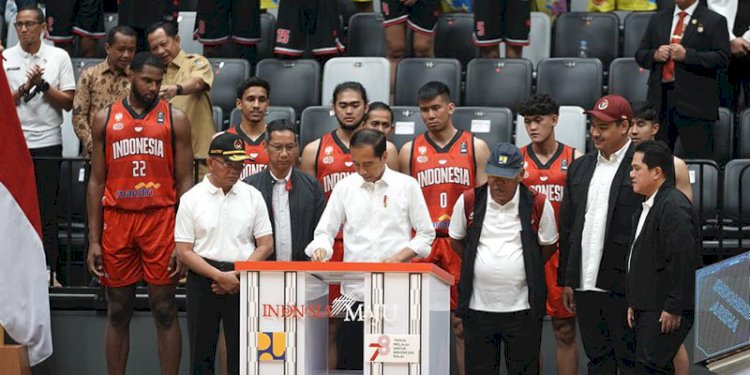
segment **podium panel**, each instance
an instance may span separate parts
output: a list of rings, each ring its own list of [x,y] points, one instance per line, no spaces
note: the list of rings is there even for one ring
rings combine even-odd
[[[361,320],[364,327],[363,373],[367,375],[447,375],[450,369],[449,358],[449,286],[453,281],[452,275],[432,264],[342,263],[287,262],[237,262],[236,269],[241,272],[240,343],[241,375],[307,375],[328,374],[327,363],[328,317],[342,317],[345,321]],[[346,293],[328,306],[328,285],[344,282],[347,286],[362,285],[363,304],[355,304],[355,297]]]

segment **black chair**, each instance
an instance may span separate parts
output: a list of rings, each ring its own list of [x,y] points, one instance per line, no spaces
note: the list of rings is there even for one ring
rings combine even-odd
[[[224,127],[223,126],[223,112],[221,108],[221,107],[214,105],[212,108],[212,114],[216,132],[222,131]]]
[[[626,17],[624,22],[623,55],[625,57],[634,57],[636,52],[638,49],[645,33],[649,21],[651,17],[656,12],[633,12]]]
[[[743,159],[750,158],[750,108],[746,108],[740,115],[738,137],[739,141],[738,148],[738,157]]]
[[[608,13],[576,12],[564,13],[558,17],[555,23],[554,50],[553,57],[588,57],[600,59],[604,66],[609,66],[610,62],[619,55],[619,18],[614,14]],[[584,43],[586,47],[586,56],[581,55]]]
[[[371,57],[381,57],[385,56],[386,45],[384,31],[382,14],[378,13],[357,13],[352,16],[349,21],[347,52],[348,56]]]
[[[289,107],[275,106],[269,106],[267,109],[264,117],[267,124],[274,120],[281,119],[286,119],[293,123],[297,122],[296,121],[296,114],[293,108]],[[232,126],[236,125],[240,123],[242,119],[242,114],[238,108],[234,108],[230,115],[229,125]]]
[[[214,78],[210,94],[212,104],[220,107],[225,114],[229,114],[236,105],[237,89],[237,85],[245,79],[249,77],[250,71],[250,64],[245,59],[209,59],[214,73]]]
[[[463,103],[467,106],[490,107],[505,107],[515,111],[520,103],[531,95],[533,67],[531,61],[524,59],[475,59],[468,63],[466,78],[465,99]]]
[[[744,251],[750,244],[750,159],[735,159],[726,164],[724,174],[723,201],[721,210],[722,228],[720,247],[725,250],[735,250]],[[731,240],[725,241],[727,237]]]
[[[466,66],[472,59],[479,57],[479,49],[473,44],[474,20],[473,14],[469,13],[446,13],[441,15],[437,21],[434,42],[435,57],[442,58],[453,58],[457,59],[461,62],[462,66]]]
[[[181,0],[179,3],[179,11],[197,11],[199,0]]]
[[[327,106],[312,106],[307,108],[302,112],[299,133],[299,140],[300,150],[304,150],[304,147],[311,142],[334,130],[338,129],[339,125],[331,107]]]
[[[721,173],[718,165],[714,160],[700,159],[689,159],[685,161],[687,165],[689,174],[689,180],[692,191],[692,202],[694,207],[698,212],[703,225],[716,223],[719,207],[719,192]]]
[[[452,122],[456,128],[471,132],[474,136],[484,141],[491,150],[497,144],[503,142],[508,143],[512,142],[513,118],[513,114],[510,109],[506,108],[484,107],[457,107],[452,116]]]
[[[602,64],[600,60],[592,58],[549,58],[541,61],[538,67],[537,78],[537,93],[546,93],[555,98],[560,105],[578,106],[588,110],[602,95]]]
[[[104,61],[104,59],[96,58],[71,58],[72,65],[73,67],[76,84],[78,83],[80,76],[84,70],[90,67],[98,64]]]
[[[645,101],[647,97],[649,70],[644,69],[638,65],[634,58],[629,57],[619,58],[612,61],[609,70],[609,93],[622,96],[630,101]]]
[[[391,136],[391,140],[399,151],[405,143],[413,140],[417,135],[426,132],[427,128],[423,121],[418,107],[414,106],[392,106],[394,130]]]
[[[712,160],[716,161],[721,166],[723,166],[732,159],[734,148],[734,121],[732,112],[726,108],[719,108],[719,118],[712,127],[713,137],[713,146],[714,148]],[[685,156],[681,141],[678,139],[676,143],[674,153],[681,158]]]
[[[398,65],[396,75],[396,83],[394,99],[394,104],[400,106],[414,106],[418,105],[418,101],[417,92],[423,85],[430,81],[439,81],[445,83],[449,88],[451,92],[451,99],[456,105],[460,105],[461,71],[461,66],[459,61],[455,59],[425,58],[408,58],[402,60]]]
[[[262,13],[260,17],[261,39],[256,46],[257,54],[257,62],[267,58],[274,58],[273,48],[274,50],[275,37],[276,21],[273,15],[269,13]]]
[[[290,60],[266,59],[259,62],[256,68],[256,75],[269,82],[272,89],[270,95],[270,101],[273,105],[292,107],[297,113],[301,113],[306,107],[317,105],[320,101],[321,68],[317,60],[307,59]]]

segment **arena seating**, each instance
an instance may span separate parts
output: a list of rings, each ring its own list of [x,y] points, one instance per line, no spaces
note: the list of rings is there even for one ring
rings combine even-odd
[[[634,12],[625,17],[623,39],[623,57],[634,57],[636,52],[639,47],[649,21],[654,12]]]
[[[361,83],[367,91],[369,102],[378,101],[388,103],[390,95],[390,83],[391,67],[389,61],[383,57],[337,57],[327,61],[324,67],[322,85],[321,105],[328,105],[332,102],[332,97],[335,87],[339,84],[346,81],[355,81]]]
[[[256,76],[268,81],[272,89],[270,95],[270,101],[273,105],[288,106],[292,107],[297,113],[301,113],[306,107],[320,104],[320,91],[321,73],[320,64],[315,60],[306,59],[292,60],[266,59],[258,63],[256,69]]]
[[[276,106],[269,106],[264,117],[267,124],[274,120],[279,119],[286,119],[293,123],[297,122],[296,121],[296,115],[294,109],[290,107]],[[234,108],[231,112],[229,121],[229,125],[232,126],[239,124],[242,120],[242,116],[240,111],[238,108]]]
[[[602,97],[602,64],[598,59],[590,58],[551,58],[540,61],[537,76],[537,93],[546,93],[553,97],[562,105],[578,106],[586,109],[591,108],[598,98]]]
[[[236,105],[236,89],[238,84],[250,76],[250,64],[245,59],[209,59],[213,70],[214,78],[210,94],[212,104],[221,108],[224,114],[228,116],[231,111]]]
[[[614,59],[609,68],[609,93],[620,95],[631,101],[645,101],[647,96],[648,84],[647,84],[650,71],[642,68],[638,65],[634,58],[626,57]]]
[[[488,107],[459,107],[455,109],[452,117],[452,121],[455,127],[473,133],[475,137],[483,140],[491,148],[495,145],[502,142],[512,142],[513,122],[513,114],[508,108]]]
[[[474,18],[472,13],[447,13],[441,15],[437,22],[435,32],[434,45],[435,57],[442,58],[457,58],[464,68],[472,59],[479,57],[479,49],[474,44],[472,38],[474,27]]]
[[[385,56],[385,37],[382,25],[383,17],[381,13],[359,13],[352,16],[349,22],[347,53],[350,56],[373,57],[381,57]]]
[[[618,56],[619,50],[619,19],[615,14],[610,13],[571,12],[560,15],[555,22],[554,49],[553,57],[588,57],[597,58],[602,61],[603,66],[608,67],[610,62]]]
[[[468,106],[499,107],[506,107],[515,112],[519,103],[529,97],[532,91],[532,84],[533,66],[531,60],[521,59],[475,59],[470,61],[467,67],[465,97],[464,104]]]
[[[451,99],[458,105],[460,104],[461,90],[461,66],[459,61],[455,59],[429,58],[408,58],[401,61],[397,66],[394,99],[394,105],[405,106],[418,105],[417,92],[423,85],[430,81],[440,81],[446,84],[449,88],[451,92]]]

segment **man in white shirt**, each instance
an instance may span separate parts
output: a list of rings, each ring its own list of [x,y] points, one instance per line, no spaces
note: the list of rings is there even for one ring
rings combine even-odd
[[[574,160],[569,167],[560,213],[560,264],[558,270],[558,285],[564,286],[563,303],[568,310],[577,314],[583,345],[589,359],[588,374],[633,374],[634,358],[632,331],[628,328],[624,317],[627,307],[625,296],[625,261],[629,248],[629,238],[633,226],[632,215],[643,200],[643,196],[634,192],[627,176],[633,153],[633,147],[628,136],[632,111],[627,99],[616,95],[608,95],[599,99],[588,113],[591,117],[590,135],[596,149]]]
[[[332,257],[334,239],[343,223],[344,262],[408,262],[416,256],[425,257],[429,255],[435,233],[427,206],[418,183],[414,178],[392,170],[387,167],[386,137],[382,132],[364,128],[353,135],[350,142],[352,162],[357,173],[348,176],[336,184],[314,234],[314,239],[304,251],[315,261],[327,261]],[[362,352],[363,331],[362,322],[344,322],[339,333],[342,338],[349,341],[352,345],[344,345],[343,362],[347,369],[361,369],[363,362]],[[364,301],[361,283],[342,283],[342,293],[357,301]]]
[[[723,72],[720,77],[721,91],[721,105],[730,109],[735,112],[739,112],[740,97],[744,97],[744,103],[750,103],[750,2],[742,0],[707,0],[707,5],[709,9],[726,17],[730,42],[730,60],[728,72]]]
[[[261,192],[250,185],[238,182],[245,161],[248,157],[244,151],[244,143],[238,135],[223,132],[212,140],[207,161],[209,173],[204,179],[181,197],[175,225],[175,236],[177,256],[190,270],[187,281],[187,300],[188,328],[190,340],[190,372],[196,374],[213,374],[219,323],[223,322],[227,351],[228,373],[239,374],[240,335],[239,275],[234,269],[234,261],[259,261],[267,259],[273,252],[272,228]]]
[[[488,178],[487,183],[472,190],[467,190],[459,197],[454,206],[449,229],[452,247],[462,258],[459,300],[456,315],[463,319],[466,374],[496,374],[500,369],[500,344],[505,346],[508,374],[539,374],[539,354],[541,342],[542,320],[546,312],[546,288],[544,264],[555,251],[558,235],[554,210],[545,196],[521,184],[524,174],[524,159],[517,147],[511,144],[501,143],[493,149],[485,168]]]
[[[42,43],[41,37],[47,28],[44,15],[38,7],[30,6],[19,9],[14,26],[18,32],[19,43],[2,52],[2,57],[6,60],[4,65],[26,141],[32,157],[62,157],[62,138],[61,125],[63,121],[62,110],[71,110],[76,86],[72,65],[69,55],[64,50]],[[43,241],[49,269],[54,273],[58,255],[56,198],[59,182],[60,162],[53,160],[34,160],[38,195],[43,227]]]

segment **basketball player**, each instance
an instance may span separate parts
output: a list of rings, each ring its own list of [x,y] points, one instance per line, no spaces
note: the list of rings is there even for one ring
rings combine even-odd
[[[176,260],[174,250],[175,205],[182,194],[191,188],[193,160],[190,133],[190,124],[185,114],[157,96],[166,69],[159,58],[147,51],[136,54],[131,64],[131,90],[127,97],[97,112],[92,124],[92,170],[88,187],[89,247],[87,261],[89,269],[106,288],[108,307],[107,325],[105,332],[105,350],[109,374],[124,374],[129,350],[129,325],[134,305],[136,283],[143,279],[148,285],[150,306],[155,319],[162,374],[178,374],[182,344],[175,300],[175,283],[183,268]]]
[[[228,133],[237,134],[243,138],[245,146],[245,153],[251,158],[245,161],[245,166],[240,176],[241,180],[266,169],[269,160],[265,150],[265,133],[266,129],[265,114],[269,105],[270,85],[265,80],[255,77],[250,77],[238,85],[237,92],[236,107],[240,110],[242,118],[240,123],[232,126],[227,130]]]
[[[526,186],[546,195],[555,212],[556,220],[559,220],[559,211],[566,179],[568,167],[574,158],[581,156],[581,152],[556,140],[554,131],[559,117],[559,104],[548,94],[538,94],[520,104],[518,112],[524,119],[524,125],[532,143],[521,149],[525,164],[525,170],[523,182]],[[547,313],[552,319],[553,332],[556,339],[556,361],[558,373],[562,375],[578,374],[578,345],[576,339],[576,327],[575,314],[568,311],[562,304],[562,288],[557,286],[557,269],[559,262],[559,251],[555,251],[545,263],[546,282],[548,291],[546,303]]]
[[[431,262],[450,272],[456,278],[450,289],[451,311],[451,324],[456,343],[457,364],[460,374],[464,375],[464,350],[463,331],[460,320],[454,314],[457,304],[457,283],[460,276],[461,259],[451,248],[448,232],[452,210],[458,198],[464,191],[485,183],[487,178],[483,169],[489,154],[489,150],[485,142],[474,137],[471,133],[457,129],[453,126],[451,116],[456,106],[451,102],[449,88],[441,82],[432,81],[421,87],[418,92],[420,112],[428,130],[403,146],[400,153],[401,171],[417,179],[425,197],[436,234],[430,257],[414,260],[418,262]]]

